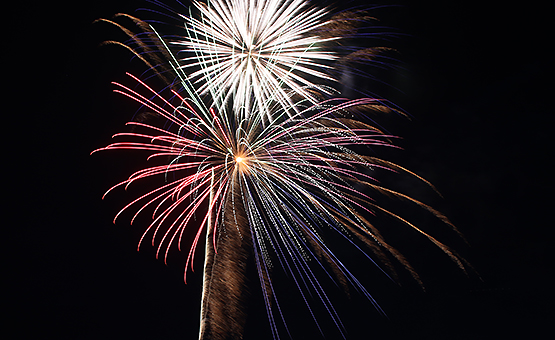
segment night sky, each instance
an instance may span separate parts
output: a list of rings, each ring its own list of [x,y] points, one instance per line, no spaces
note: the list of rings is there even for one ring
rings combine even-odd
[[[395,28],[403,35],[383,45],[396,48],[399,68],[384,73],[388,83],[399,89],[383,88],[383,94],[411,114],[412,119],[399,118],[376,119],[391,132],[404,138],[399,143],[405,150],[391,155],[395,161],[431,181],[444,196],[440,198],[427,188],[411,183],[396,183],[402,190],[442,210],[467,238],[470,247],[449,232],[440,233],[446,241],[469,260],[478,272],[466,276],[439,251],[423,241],[400,236],[399,241],[421,275],[427,290],[423,293],[409,277],[401,275],[401,287],[378,275],[367,261],[351,259],[366,286],[389,316],[389,320],[377,314],[370,305],[355,297],[340,304],[351,339],[501,339],[507,336],[533,338],[545,332],[553,319],[553,264],[548,259],[549,232],[554,223],[550,217],[552,181],[549,162],[552,157],[550,126],[552,110],[547,70],[553,61],[547,55],[551,38],[544,29],[546,8],[517,3],[503,3],[502,8],[460,1],[394,2],[402,6],[375,10],[381,24]],[[122,130],[137,108],[113,92],[111,81],[123,81],[126,70],[138,74],[145,69],[124,50],[115,46],[99,47],[101,40],[121,38],[114,30],[91,22],[121,12],[142,16],[133,10],[146,4],[119,0],[69,4],[32,1],[6,12],[13,43],[5,42],[6,68],[14,83],[5,100],[9,137],[4,146],[14,154],[3,160],[9,169],[8,200],[4,226],[10,236],[3,239],[10,253],[4,259],[10,272],[4,275],[12,288],[5,292],[11,316],[20,338],[67,339],[197,339],[201,270],[189,275],[192,282],[186,286],[182,280],[183,266],[179,258],[166,265],[155,259],[152,249],[134,251],[143,229],[141,225],[129,226],[125,219],[113,226],[112,217],[133,197],[120,191],[101,201],[104,191],[129,175],[144,157],[129,152],[88,155],[92,150],[109,144],[111,135]],[[246,339],[271,339],[263,309],[254,299]],[[291,324],[299,339],[319,338],[308,320]]]

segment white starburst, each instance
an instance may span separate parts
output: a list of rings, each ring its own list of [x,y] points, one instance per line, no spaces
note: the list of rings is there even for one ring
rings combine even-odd
[[[314,31],[326,24],[325,17],[328,10],[311,7],[306,0],[215,0],[208,3],[194,2],[195,7],[200,11],[200,19],[184,16],[188,36],[174,44],[184,46],[183,52],[195,53],[181,59],[182,67],[194,69],[188,76],[201,86],[197,89],[201,95],[210,94],[212,98],[222,106],[233,99],[234,112],[243,112],[247,114],[252,111],[263,113],[270,122],[269,108],[277,104],[287,111],[293,108],[291,97],[297,94],[313,103],[318,102],[311,90],[327,92],[325,88],[315,84],[309,79],[316,79],[320,82],[324,79],[333,80],[325,71],[325,62],[336,58],[331,51],[322,50],[322,43],[336,38],[319,38]]]

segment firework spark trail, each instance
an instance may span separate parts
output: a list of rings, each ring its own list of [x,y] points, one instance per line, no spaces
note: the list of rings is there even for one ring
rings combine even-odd
[[[176,84],[172,74],[182,81],[194,81],[198,92],[220,108],[219,115],[227,115],[226,103],[232,103],[231,114],[249,115],[253,112],[263,113],[263,122],[274,119],[275,105],[289,114],[293,111],[298,112],[298,99],[304,99],[313,104],[319,103],[323,95],[330,96],[338,93],[334,87],[338,84],[343,88],[367,96],[360,88],[356,88],[340,80],[346,75],[356,75],[382,83],[365,67],[392,68],[394,59],[383,54],[392,48],[382,47],[364,47],[352,44],[351,38],[394,37],[399,35],[388,28],[369,23],[377,19],[370,15],[371,9],[383,7],[353,8],[335,13],[329,8],[319,8],[307,0],[233,0],[193,1],[194,10],[189,9],[189,15],[183,15],[158,0],[149,0],[168,13],[147,9],[141,9],[175,20],[185,33],[172,33],[168,38],[169,46],[149,23],[127,14],[117,13],[113,20],[99,19],[94,22],[106,22],[117,27],[130,38],[126,43],[106,40],[105,44],[116,44],[129,50],[168,84]],[[117,22],[123,18],[131,20],[139,34]],[[176,72],[175,67],[185,72]],[[167,63],[172,65],[168,70]]]
[[[231,221],[228,215],[228,220],[223,225],[224,229],[220,231],[213,228],[208,228],[206,238],[206,246],[203,290],[201,306],[201,318],[199,334],[199,339],[229,339],[242,338],[244,324],[246,320],[245,308],[241,308],[246,301],[248,293],[244,287],[246,283],[246,273],[248,265],[248,260],[252,246],[250,240],[247,224],[242,221],[238,224],[236,217]],[[218,195],[213,189],[209,205],[212,206],[218,202],[213,198]],[[229,211],[232,207],[232,201],[228,200],[224,203]],[[210,213],[208,215],[212,222],[207,225],[214,225],[213,217],[219,215]],[[226,230],[231,225],[238,229]],[[211,179],[212,186],[214,177],[212,172]]]
[[[190,241],[185,271],[192,263],[201,234],[206,230],[216,251],[209,267],[211,285],[223,280],[215,278],[225,272],[234,263],[244,263],[249,256],[254,256],[264,294],[273,335],[279,337],[278,323],[273,315],[276,308],[284,320],[271,283],[270,272],[276,260],[292,279],[319,328],[313,309],[320,305],[326,310],[340,332],[344,334],[341,320],[313,270],[318,266],[343,287],[351,285],[364,295],[379,309],[373,298],[326,244],[320,231],[330,229],[349,239],[351,235],[359,239],[391,270],[386,252],[390,253],[419,281],[418,276],[403,256],[386,243],[377,230],[358,211],[387,213],[419,232],[443,250],[462,268],[461,258],[442,243],[401,217],[380,207],[366,191],[395,196],[424,207],[438,217],[448,222],[443,215],[417,200],[378,185],[373,178],[359,170],[380,167],[394,171],[405,170],[392,163],[356,153],[352,147],[369,146],[395,147],[390,141],[392,137],[372,127],[363,128],[352,119],[347,120],[341,117],[359,106],[378,105],[372,98],[353,100],[338,99],[304,109],[289,117],[283,112],[276,114],[277,119],[265,126],[231,115],[220,116],[216,108],[194,107],[199,98],[182,97],[177,90],[172,92],[177,105],[157,93],[158,103],[124,85],[116,84],[120,89],[116,90],[175,123],[175,131],[168,131],[149,124],[133,122],[128,123],[146,132],[120,133],[113,136],[117,139],[123,138],[144,141],[116,142],[95,151],[124,149],[149,151],[149,158],[170,157],[170,162],[138,171],[109,190],[161,175],[169,182],[141,196],[125,206],[115,217],[134,206],[138,207],[132,221],[149,207],[153,207],[152,222],[142,236],[139,245],[148,234],[152,234],[152,245],[158,243],[157,258],[165,246],[164,260],[170,248],[176,245],[181,251],[185,228],[192,228],[191,217],[202,211],[211,197],[206,213],[200,223],[195,223],[195,240]],[[223,293],[218,297],[211,295],[203,310],[207,318],[214,318],[224,296],[236,296],[235,304],[245,299],[236,288],[245,284],[245,268],[235,272],[235,289],[221,285],[216,288]],[[240,325],[232,331],[240,335],[242,320],[228,319],[229,325],[217,330],[215,325],[205,326],[202,332],[223,336],[224,328]],[[129,75],[148,92],[155,92],[143,82]],[[363,249],[350,241],[357,249]]]
[[[306,0],[235,0],[231,1],[215,0],[206,4],[195,0],[194,5],[200,13],[200,20],[189,16],[183,16],[188,36],[173,44],[184,47],[184,52],[190,52],[195,55],[181,59],[181,67],[194,70],[188,77],[201,84],[198,89],[201,95],[208,94],[221,106],[233,101],[234,112],[262,112],[267,120],[275,119],[270,112],[272,102],[280,106],[280,110],[294,110],[296,106],[291,99],[291,92],[310,100],[313,104],[317,102],[315,95],[310,91],[317,89],[324,92],[329,91],[308,78],[334,80],[324,70],[331,67],[325,62],[336,58],[332,51],[323,51],[320,46],[326,42],[337,39],[337,37],[320,38],[313,33],[327,23],[322,20],[329,12],[324,9],[311,8]]]

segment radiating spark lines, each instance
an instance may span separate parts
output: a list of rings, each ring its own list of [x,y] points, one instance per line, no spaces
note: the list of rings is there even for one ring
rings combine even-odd
[[[151,209],[153,222],[146,228],[138,246],[151,234],[153,245],[157,244],[157,258],[163,251],[165,262],[172,246],[182,250],[183,235],[186,228],[195,230],[185,267],[185,278],[203,231],[208,228],[216,251],[221,233],[236,233],[240,239],[250,238],[262,286],[269,289],[265,298],[273,332],[277,338],[278,328],[273,312],[279,305],[275,292],[271,292],[270,268],[275,267],[275,258],[296,284],[311,315],[315,303],[308,295],[316,296],[342,334],[344,330],[337,312],[313,271],[314,265],[324,269],[323,261],[331,267],[330,275],[357,288],[379,309],[372,297],[329,248],[321,235],[321,230],[330,229],[349,240],[353,236],[359,239],[382,261],[390,267],[386,252],[401,262],[420,283],[418,276],[402,255],[387,243],[367,218],[377,212],[386,213],[430,239],[464,269],[460,257],[446,246],[405,219],[379,206],[371,196],[370,192],[394,196],[420,205],[450,224],[445,217],[430,207],[405,195],[380,186],[367,171],[377,168],[410,172],[392,163],[357,153],[354,149],[366,146],[395,147],[391,142],[392,137],[376,128],[344,116],[352,110],[361,107],[385,110],[380,100],[365,98],[355,100],[335,99],[301,109],[290,117],[282,110],[274,114],[275,119],[266,125],[253,123],[259,115],[253,114],[248,118],[232,115],[220,115],[217,107],[194,107],[199,98],[182,97],[180,92],[195,93],[191,91],[172,91],[173,99],[166,99],[136,77],[129,75],[146,93],[115,83],[118,91],[175,124],[175,132],[136,122],[127,123],[145,132],[119,133],[113,138],[139,140],[116,142],[95,151],[125,149],[150,151],[150,158],[169,157],[169,163],[140,170],[109,190],[162,175],[166,183],[134,200],[123,208],[116,216],[136,206],[133,222],[139,214]],[[193,224],[192,217],[202,211],[205,216]],[[214,216],[212,226],[207,223]]]
[[[325,87],[318,85],[323,79],[334,80],[324,70],[330,67],[327,62],[336,58],[334,54],[321,48],[323,43],[336,39],[335,37],[321,38],[313,33],[327,23],[323,19],[328,10],[311,7],[307,0],[216,0],[205,3],[196,1],[194,5],[200,13],[200,19],[189,16],[184,16],[188,36],[174,44],[182,46],[191,55],[181,59],[181,67],[194,70],[189,76],[200,84],[198,90],[201,95],[210,94],[211,98],[221,104],[232,102],[235,112],[242,112],[247,115],[252,111],[263,112],[267,120],[274,119],[270,113],[272,106],[279,105],[281,110],[290,111],[296,108],[291,97],[295,95],[310,100],[313,104],[317,102],[314,90],[328,92]]]

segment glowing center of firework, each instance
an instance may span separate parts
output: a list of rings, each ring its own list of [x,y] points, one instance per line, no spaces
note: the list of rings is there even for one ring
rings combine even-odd
[[[245,155],[242,153],[237,154],[239,155],[235,155],[235,165],[236,169],[241,171],[244,172],[246,171],[247,173],[249,170],[249,158]]]

